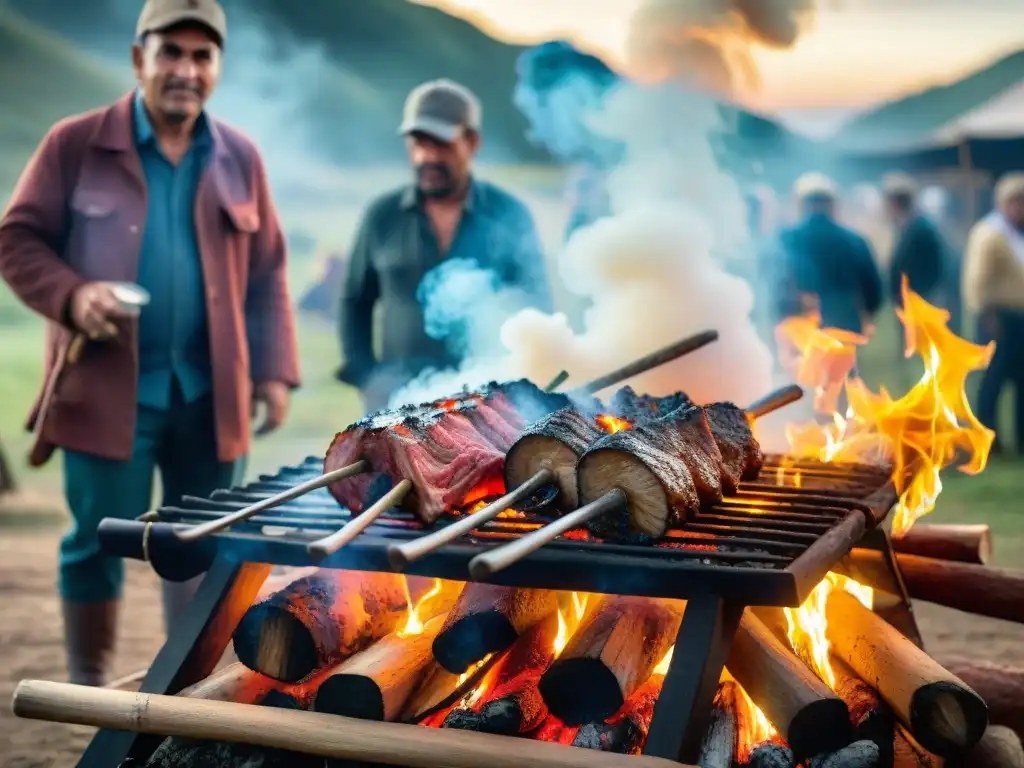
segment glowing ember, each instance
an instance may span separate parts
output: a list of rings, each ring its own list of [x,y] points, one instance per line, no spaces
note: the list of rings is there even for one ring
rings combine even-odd
[[[787,633],[790,644],[795,653],[814,669],[822,680],[834,689],[836,682],[834,671],[831,666],[829,654],[830,645],[827,636],[826,606],[830,593],[835,589],[841,589],[850,593],[869,609],[873,607],[873,590],[843,575],[829,572],[797,609],[783,608],[787,623]]]
[[[974,475],[984,470],[995,435],[975,418],[968,402],[964,386],[968,375],[989,365],[995,345],[978,346],[957,336],[948,329],[949,312],[933,306],[911,291],[903,278],[903,308],[897,312],[907,339],[906,356],[919,355],[924,364],[924,375],[902,398],[894,399],[883,386],[874,394],[858,377],[850,378],[850,355],[864,338],[833,329],[809,329],[809,318],[788,319],[776,329],[780,339],[799,351],[795,376],[814,390],[819,411],[832,419],[826,424],[791,425],[787,430],[792,452],[826,461],[873,462],[891,461],[899,501],[893,523],[893,535],[905,533],[917,519],[933,510],[942,487],[939,472],[957,461],[961,471]],[[844,387],[849,405],[844,416],[835,410],[839,393]]]
[[[435,579],[431,590],[423,595],[414,605],[410,592],[408,578],[403,580],[407,604],[409,608],[406,622],[402,629],[398,631],[399,636],[404,637],[417,635],[423,632],[424,626],[419,614],[424,605],[430,600],[440,594],[442,587],[442,579]]]
[[[628,429],[633,425],[630,421],[606,414],[600,414],[595,417],[595,421],[600,428],[607,433],[612,434]]]

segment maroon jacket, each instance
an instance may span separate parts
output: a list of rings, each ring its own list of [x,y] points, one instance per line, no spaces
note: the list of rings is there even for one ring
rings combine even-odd
[[[135,281],[147,207],[146,186],[133,135],[131,93],[110,106],[59,122],[48,132],[23,173],[0,223],[0,274],[24,303],[47,318],[46,380],[52,375],[59,350],[71,340],[67,307],[73,291],[85,282],[99,280]],[[218,454],[221,461],[232,461],[247,452],[250,438],[251,395],[253,382],[278,381],[298,387],[299,371],[293,315],[286,280],[286,247],[271,197],[263,164],[254,145],[238,131],[211,119],[214,148],[199,185],[195,202],[195,219],[206,290]],[[137,325],[131,322],[117,341],[88,344],[80,360],[63,371],[41,438],[52,445],[114,459],[127,460],[132,454],[138,377]],[[40,406],[38,400],[27,425],[32,429]]]

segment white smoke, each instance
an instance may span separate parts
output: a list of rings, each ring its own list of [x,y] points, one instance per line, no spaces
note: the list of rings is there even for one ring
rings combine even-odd
[[[663,346],[706,329],[718,330],[719,341],[686,357],[626,381],[639,391],[657,395],[683,390],[699,403],[727,399],[744,405],[772,389],[772,356],[751,324],[752,290],[743,280],[726,272],[718,255],[731,253],[746,239],[744,201],[735,183],[718,169],[710,138],[718,128],[716,106],[709,99],[670,88],[619,86],[590,124],[599,133],[626,143],[626,160],[610,177],[614,214],[576,232],[558,256],[558,274],[567,289],[590,301],[580,330],[571,327],[565,315],[523,310],[510,318],[499,329],[504,355],[489,358],[474,354],[458,372],[430,372],[396,394],[391,405],[442,397],[464,385],[476,386],[488,380],[527,377],[542,386],[564,368],[571,376],[566,388],[584,383]],[[476,292],[467,304],[465,321],[474,326],[490,325],[499,292],[482,293],[483,281],[471,279]],[[454,272],[435,291],[446,291],[467,278]]]

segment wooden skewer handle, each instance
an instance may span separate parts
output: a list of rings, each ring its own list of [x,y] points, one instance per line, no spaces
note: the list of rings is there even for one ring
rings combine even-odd
[[[403,479],[375,503],[354,518],[333,534],[310,543],[307,547],[307,551],[310,555],[320,558],[324,558],[332,555],[359,535],[379,517],[387,511],[401,502],[404,497],[412,488],[411,480]]]
[[[800,400],[803,396],[803,390],[799,385],[791,384],[777,389],[749,405],[745,410],[749,417],[753,419],[760,418],[784,407]]]
[[[707,330],[678,341],[630,363],[585,385],[578,391],[583,394],[590,395],[608,387],[691,353],[717,340],[720,336],[716,330]]]
[[[542,469],[518,487],[487,506],[441,529],[420,538],[398,545],[391,545],[388,549],[388,558],[394,570],[401,570],[410,563],[440,548],[492,520],[538,489],[554,480],[554,475],[550,470]]]
[[[321,475],[294,487],[237,511],[211,521],[187,528],[176,530],[176,536],[183,541],[193,541],[203,538],[254,516],[261,512],[274,507],[328,485],[333,482],[364,472],[368,467],[368,463],[362,460]]]
[[[617,488],[610,491],[600,498],[570,513],[547,525],[508,543],[476,556],[469,564],[470,574],[474,580],[482,580],[511,565],[569,530],[581,526],[591,519],[626,504],[627,500],[624,492]]]
[[[136,693],[29,679],[20,683],[13,696],[13,711],[18,717],[125,731],[204,740],[250,743],[260,746],[365,763],[409,766],[413,768],[517,768],[526,764],[534,768],[691,768],[670,760],[646,756],[623,755],[573,748],[551,743],[473,732],[360,720],[335,715],[154,694]]]

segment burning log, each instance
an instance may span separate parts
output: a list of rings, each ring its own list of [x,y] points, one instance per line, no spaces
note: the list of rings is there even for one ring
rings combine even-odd
[[[828,754],[816,756],[809,761],[809,768],[874,768],[881,765],[879,747],[873,741],[862,740],[853,743],[842,749]]]
[[[747,764],[748,768],[794,768],[796,763],[792,750],[782,745],[771,743],[760,745],[753,749]]]
[[[682,617],[682,604],[675,601],[627,597],[607,597],[587,613],[560,656],[541,678],[539,689],[550,711],[569,726],[604,720],[617,712],[626,700],[647,680],[674,642]]]
[[[960,658],[941,658],[942,666],[961,679],[982,697],[988,708],[990,723],[1009,727],[1024,738],[1024,668],[1007,666]]]
[[[891,710],[882,700],[878,692],[856,675],[850,667],[838,658],[832,657],[830,662],[835,678],[835,693],[846,703],[849,710],[855,738],[861,741],[866,740],[876,745],[878,749],[877,761],[879,766],[891,766],[893,759],[893,746],[895,735],[895,719]]]
[[[989,525],[956,525],[924,524],[918,523],[900,537],[892,537],[892,548],[899,553],[928,557],[937,559],[983,565],[988,563],[992,554],[992,540]]]
[[[625,754],[639,754],[645,742],[656,702],[665,678],[661,675],[654,675],[630,696],[619,711],[606,721],[584,725],[578,731],[572,743],[573,746],[606,752]]]
[[[457,692],[460,687],[461,676],[449,672],[432,660],[415,690],[410,695],[400,716],[400,720],[407,722],[416,722],[426,717],[432,712],[443,706],[445,702]]]
[[[432,651],[435,658],[449,672],[460,674],[489,654],[502,651],[510,647],[518,637],[539,621],[556,612],[558,607],[556,592],[548,590],[531,590],[472,583],[464,588],[454,606],[449,612],[443,627],[434,642]]]
[[[561,620],[557,613],[550,615],[522,634],[503,658],[499,660],[482,684],[485,688],[484,693],[471,709],[461,708],[452,711],[444,722],[444,727],[478,731],[509,736],[527,733],[540,725],[549,713],[538,689],[539,681],[554,659],[556,651],[555,645]]]
[[[893,768],[943,768],[944,764],[943,759],[929,752],[920,745],[907,730],[897,724],[896,731],[896,736],[894,740],[894,755]]]
[[[909,595],[914,598],[968,612],[1020,623],[1024,623],[1024,571],[1005,569],[907,554],[897,554],[897,562]],[[861,549],[851,552],[843,566],[836,568],[870,586],[887,584],[885,566],[880,553]]]
[[[394,632],[365,649],[351,656],[332,671],[320,685],[314,704],[315,711],[367,720],[392,721],[397,719],[410,694],[419,682],[432,660],[431,646],[444,623],[444,616],[437,616],[424,624],[419,632],[412,634]]]
[[[737,760],[740,732],[737,683],[728,680],[720,683],[713,701],[711,723],[702,743],[699,764],[702,768],[731,768]]]
[[[844,702],[822,682],[790,649],[774,636],[765,624],[748,610],[744,612],[726,664],[728,671],[758,705],[768,719],[784,736],[798,761],[840,749],[851,743],[853,736],[849,710]]]
[[[829,595],[826,610],[830,641],[834,654],[845,662],[864,680],[874,686],[904,724],[909,727],[917,740],[930,751],[943,756],[950,756],[971,748],[981,737],[987,724],[987,709],[981,697],[849,593],[836,590]]]
[[[270,693],[281,686],[279,682],[255,672],[238,661],[224,667],[210,676],[181,691],[178,695],[209,700],[228,701],[247,704],[254,704],[261,701]]]
[[[1024,768],[1024,748],[1019,737],[1012,729],[991,724],[986,730],[984,736],[965,758],[964,765],[974,768]]]
[[[395,629],[405,616],[407,607],[405,583],[401,575],[325,569],[293,582],[284,589],[249,608],[241,619],[233,637],[234,650],[238,659],[249,668],[275,680],[298,683],[320,669],[335,665]]]

